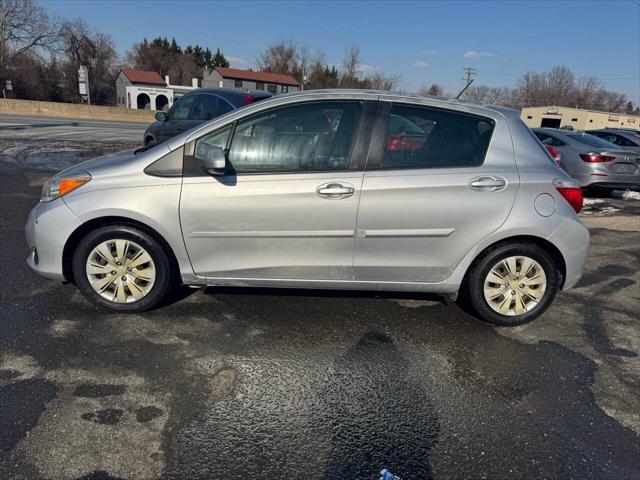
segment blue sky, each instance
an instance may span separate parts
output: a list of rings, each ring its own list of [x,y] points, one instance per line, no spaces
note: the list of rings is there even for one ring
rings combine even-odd
[[[567,65],[578,76],[597,75],[609,89],[623,93],[640,105],[640,3],[632,0],[610,1],[405,1],[327,1],[261,1],[257,2],[193,1],[64,1],[50,0],[44,3],[50,12],[66,18],[83,17],[92,28],[112,35],[121,54],[144,37],[174,36],[180,45],[197,43],[214,49],[219,47],[236,67],[254,66],[257,53],[274,41],[291,39],[313,50],[320,49],[325,52],[328,63],[340,64],[347,48],[354,42],[359,43],[364,70],[375,69],[402,76],[400,87],[414,92],[423,84],[437,83],[453,93],[462,86],[463,67],[472,66],[478,70],[477,83],[494,86],[511,85],[525,72],[547,70],[554,65]]]

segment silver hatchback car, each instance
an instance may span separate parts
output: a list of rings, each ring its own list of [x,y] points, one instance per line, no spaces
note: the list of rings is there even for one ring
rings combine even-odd
[[[41,202],[32,210],[25,229],[31,253],[27,263],[42,276],[74,283],[92,304],[117,312],[145,311],[157,305],[178,282],[191,286],[217,285],[433,292],[462,299],[484,320],[500,325],[518,325],[540,316],[551,303],[558,290],[573,287],[581,275],[589,244],[588,232],[575,213],[583,206],[580,185],[560,169],[514,110],[374,91],[324,90],[283,95],[230,112],[150,149],[105,156],[77,165],[52,177],[44,186]]]

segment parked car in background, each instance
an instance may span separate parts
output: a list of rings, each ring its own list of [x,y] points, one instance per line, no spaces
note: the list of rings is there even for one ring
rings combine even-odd
[[[168,112],[157,112],[155,116],[156,120],[144,132],[144,145],[147,146],[153,143],[160,143],[202,123],[210,120],[240,107],[271,97],[271,93],[263,91],[252,91],[237,89],[213,88],[205,88],[192,91],[178,99]]]
[[[549,307],[558,290],[572,288],[580,278],[588,249],[589,233],[576,214],[583,206],[581,185],[558,168],[515,110],[382,92],[351,90],[320,90],[283,95],[239,109],[137,154],[122,153],[87,161],[52,177],[45,185],[41,202],[31,213],[26,228],[30,253],[28,265],[45,277],[73,282],[94,305],[117,312],[143,311],[158,305],[176,280],[191,286],[217,285],[433,292],[459,298],[472,307],[483,320],[500,325],[518,325],[535,319]]]
[[[533,132],[545,146],[553,146],[561,155],[561,167],[574,178],[578,180],[583,187],[611,190],[615,189],[640,188],[640,153],[624,149],[614,144],[587,133],[548,128],[534,128]]]
[[[598,130],[592,130],[585,132],[614,144],[623,149],[640,153],[640,132],[618,129],[602,129]]]

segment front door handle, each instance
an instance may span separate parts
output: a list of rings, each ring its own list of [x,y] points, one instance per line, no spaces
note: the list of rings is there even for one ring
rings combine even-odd
[[[321,196],[334,199],[345,198],[351,196],[355,193],[355,188],[351,186],[337,183],[330,183],[328,184],[324,184],[320,186],[316,189],[316,193]]]
[[[505,179],[499,177],[491,176],[485,176],[472,179],[469,183],[469,187],[476,190],[483,191],[497,191],[502,190],[506,187],[507,183]]]

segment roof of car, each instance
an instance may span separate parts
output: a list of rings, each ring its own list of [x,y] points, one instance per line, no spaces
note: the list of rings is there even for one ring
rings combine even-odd
[[[603,132],[622,133],[632,133],[639,134],[640,132],[635,130],[630,129],[618,128],[604,128],[600,129],[596,129],[590,130],[588,132],[594,131],[599,132]]]
[[[272,93],[260,90],[252,90],[236,88],[230,88],[206,87],[193,90],[184,95],[189,95],[201,93],[207,93],[221,95],[229,94],[230,95],[239,95],[250,94],[255,96],[266,97],[272,97]]]
[[[468,102],[440,96],[427,96],[402,92],[396,92],[383,90],[363,89],[318,89],[316,90],[306,90],[277,95],[278,98],[317,94],[324,96],[334,94],[337,96],[352,96],[356,97],[360,96],[367,97],[374,95],[383,98],[423,101],[427,99],[441,103],[445,106],[457,106],[462,105],[476,108],[480,108],[494,111],[509,117],[519,117],[520,113],[518,110],[506,107]]]

